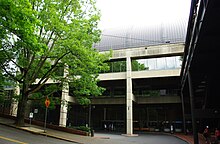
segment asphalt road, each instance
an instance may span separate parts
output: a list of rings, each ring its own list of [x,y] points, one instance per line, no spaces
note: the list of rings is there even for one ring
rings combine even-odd
[[[27,132],[13,128],[1,125],[0,126],[0,144],[75,144],[73,143],[64,141],[48,137],[40,135],[38,135]]]
[[[98,139],[100,138],[86,139],[88,140],[84,142],[87,144],[188,144],[188,143],[174,136],[165,134],[157,134],[141,133],[136,137],[127,137],[120,134],[112,133],[95,133],[95,136],[100,137],[109,137],[109,139]],[[28,132],[9,127],[1,125],[0,126],[0,144],[75,144],[73,143],[56,139],[40,135],[33,134]]]
[[[116,143],[123,144],[188,144],[188,143],[174,136],[165,134],[157,134],[141,133],[136,137],[127,137],[117,134],[110,134],[98,133],[97,136],[109,137],[112,143],[112,144]]]

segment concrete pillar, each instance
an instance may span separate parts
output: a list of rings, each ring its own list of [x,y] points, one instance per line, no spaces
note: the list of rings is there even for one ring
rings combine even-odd
[[[183,89],[181,89],[181,97],[182,107],[183,121],[183,131],[186,135],[187,132],[186,131],[186,125],[185,112],[184,98],[183,91]]]
[[[194,144],[199,144],[198,136],[197,125],[195,115],[195,107],[194,102],[195,104],[194,99],[195,101],[194,94],[193,85],[192,83],[191,74],[188,70],[188,83],[189,87],[190,101],[191,110],[192,124],[193,130]]]
[[[13,98],[12,101],[11,105],[10,112],[11,115],[16,117],[17,116],[18,102],[17,100]],[[20,87],[17,85],[15,88],[14,94],[16,95],[20,95]]]
[[[62,92],[61,101],[60,116],[59,122],[59,126],[66,127],[67,118],[68,106],[68,102],[69,90],[69,86],[68,82],[65,82],[63,85]],[[64,70],[64,77],[66,77],[68,73],[67,71],[67,67],[65,67]]]
[[[60,115],[59,126],[61,126],[66,127],[67,117],[68,102],[67,99],[69,91],[64,88],[62,90],[61,106],[60,111]]]
[[[126,122],[127,122],[126,133],[128,135],[133,135],[133,107],[132,103],[133,99],[132,92],[132,86],[131,71],[132,71],[131,64],[131,58],[128,56],[126,59],[126,74],[127,72],[126,79],[126,115],[127,113]]]

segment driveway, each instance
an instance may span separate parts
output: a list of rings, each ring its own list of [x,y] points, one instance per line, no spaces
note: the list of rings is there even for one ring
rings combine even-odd
[[[172,135],[168,134],[163,134],[159,133],[151,134],[146,133],[138,134],[138,136],[131,137],[127,137],[119,134],[105,133],[95,133],[95,137],[106,139],[108,138],[110,139],[106,141],[110,141],[115,144],[115,143],[122,144],[188,144],[187,142],[180,139]]]

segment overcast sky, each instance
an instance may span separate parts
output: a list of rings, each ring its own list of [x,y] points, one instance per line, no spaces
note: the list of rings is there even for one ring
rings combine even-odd
[[[99,24],[100,29],[102,29],[118,27],[126,25],[147,24],[151,23],[151,24],[169,21],[174,21],[178,19],[187,18],[188,20],[190,7],[191,0],[96,0],[97,2],[97,6],[101,11],[101,20]]]

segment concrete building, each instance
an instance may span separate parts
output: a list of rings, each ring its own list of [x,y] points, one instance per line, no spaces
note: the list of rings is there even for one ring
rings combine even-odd
[[[219,19],[220,7],[220,0],[192,0],[189,20],[177,21],[174,23],[164,23],[156,25],[133,26],[103,31],[101,42],[93,46],[103,53],[113,50],[113,55],[109,61],[110,71],[99,75],[100,80],[99,85],[107,89],[102,96],[91,98],[92,104],[88,107],[84,107],[77,104],[75,98],[69,91],[68,85],[63,88],[62,92],[57,93],[57,96],[69,103],[72,106],[68,108],[62,105],[58,105],[55,110],[51,110],[48,114],[48,122],[62,126],[78,126],[87,124],[95,129],[114,131],[120,131],[128,135],[133,135],[135,130],[144,130],[155,131],[160,130],[169,131],[168,125],[173,122],[175,131],[183,127],[183,131],[189,130],[191,125],[194,137],[194,143],[198,144],[198,132],[202,132],[203,128],[208,125],[212,128],[220,127],[220,109],[218,92],[220,77],[219,73],[218,62],[220,23]],[[16,115],[16,103],[9,105],[1,104],[1,112],[13,115]],[[54,82],[48,81],[47,85]],[[19,94],[19,88],[15,89]],[[179,60],[183,58],[183,63]],[[11,111],[7,108],[11,106]],[[177,126],[182,123],[183,125]]]
[[[92,102],[91,107],[85,108],[76,104],[75,101],[74,96],[67,96],[68,101],[72,103],[71,109],[67,113],[68,120],[66,124],[65,118],[63,124],[80,125],[88,124],[98,130],[103,129],[116,131],[120,131],[129,135],[133,135],[134,130],[148,130],[152,131],[168,129],[169,123],[182,122],[182,115],[180,93],[180,82],[181,56],[183,55],[185,36],[186,35],[187,21],[183,20],[175,23],[165,23],[156,25],[142,26],[135,26],[116,29],[111,30],[107,30],[102,33],[102,38],[100,43],[94,46],[102,53],[112,50],[113,54],[109,62],[110,70],[109,72],[102,73],[98,76],[100,80],[99,85],[107,89],[102,96],[92,98]]]
[[[135,130],[139,130],[158,131],[158,130],[169,131],[169,127],[171,123],[175,125],[175,130],[181,129],[182,118],[182,109],[180,93],[180,86],[181,56],[183,56],[185,39],[187,26],[187,19],[170,23],[168,22],[155,25],[134,26],[107,30],[103,31],[100,43],[94,45],[95,48],[99,50],[100,53],[105,53],[112,50],[112,57],[108,63],[110,67],[110,71],[101,73],[98,78],[100,79],[99,85],[106,89],[102,96],[91,98],[92,104],[88,107],[81,106],[76,103],[75,97],[70,92],[71,87],[66,84],[61,92],[56,95],[72,107],[68,107],[63,105],[58,105],[55,110],[49,110],[48,117],[48,122],[62,126],[73,126],[88,125],[97,130],[119,131],[128,135],[133,135]],[[43,120],[42,113],[40,112],[35,116]],[[55,82],[49,80],[46,84],[51,84]],[[12,105],[13,109],[16,104]],[[64,75],[66,74],[64,69]]]

